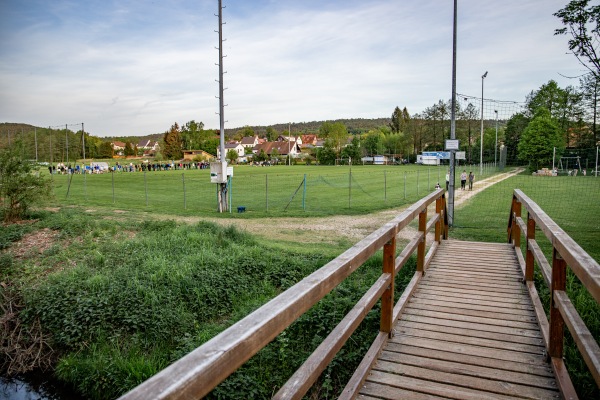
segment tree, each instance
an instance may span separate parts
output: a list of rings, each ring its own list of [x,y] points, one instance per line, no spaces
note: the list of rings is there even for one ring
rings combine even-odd
[[[355,136],[352,140],[352,142],[342,150],[341,158],[347,158],[351,160],[352,164],[359,164],[361,161],[361,157],[360,140],[358,136]]]
[[[568,42],[568,46],[581,64],[588,69],[596,78],[600,78],[600,60],[598,56],[597,48],[600,42],[600,6],[589,6],[589,0],[571,0],[565,7],[553,15],[558,17],[565,27],[555,30],[555,35],[570,35],[571,37]]]
[[[165,132],[163,139],[164,143],[164,147],[162,147],[162,151],[164,156],[168,159],[180,159],[183,157],[181,136],[180,135],[180,129],[177,123],[174,123],[169,131]]]
[[[384,147],[385,135],[382,131],[378,129],[369,131],[362,143],[362,147],[364,150],[366,155],[371,156],[384,153]]]
[[[204,130],[204,126],[203,122],[196,122],[195,120],[191,120],[184,125],[181,129],[180,134],[182,145],[183,150],[196,150],[200,146],[202,142],[208,139],[212,133],[212,131],[208,131],[208,136]]]
[[[126,142],[125,144],[124,153],[125,156],[131,156],[135,155],[135,152],[130,142]]]
[[[279,134],[274,128],[269,126],[269,127],[266,128],[266,137],[269,142],[275,141],[279,135]]]
[[[325,138],[328,143],[330,147],[334,152],[336,156],[335,158],[339,158],[342,148],[345,146],[348,139],[348,132],[346,127],[343,123],[339,122],[332,123],[330,122],[324,122],[321,126],[319,130],[320,137]]]
[[[471,165],[473,158],[472,159],[473,136],[473,130],[472,128],[476,126],[476,121],[478,117],[479,113],[475,106],[471,102],[465,108],[458,113],[460,119],[466,122],[467,133],[467,162]]]
[[[238,158],[238,154],[236,150],[234,149],[229,149],[226,154],[226,157],[229,162],[229,163],[233,164],[233,163],[237,162]]]
[[[519,158],[520,160],[529,162],[529,167],[531,171],[536,171],[543,167],[547,167],[551,165],[554,147],[557,147],[557,158],[564,148],[564,143],[559,128],[547,109],[540,107],[532,119],[523,132],[518,146]]]
[[[402,127],[402,112],[398,106],[396,106],[393,113],[391,117],[391,121],[389,124],[390,130],[391,128],[392,133],[398,133],[401,131]]]
[[[592,146],[598,142],[597,128],[598,108],[600,106],[599,102],[600,90],[600,78],[592,74],[585,74],[580,80],[581,93],[583,102],[587,105],[587,112],[588,118],[592,120]]]
[[[103,142],[98,146],[98,151],[96,156],[99,158],[112,158],[114,153],[114,150],[110,142]]]
[[[523,132],[531,120],[522,113],[517,113],[512,116],[507,122],[505,131],[505,135],[506,139],[505,144],[507,148],[507,162],[513,162],[517,161],[518,157],[518,146]]]
[[[13,222],[21,219],[32,205],[39,201],[48,197],[51,192],[51,188],[50,181],[40,174],[33,171],[30,163],[22,160],[19,152],[9,149],[0,151],[0,208],[4,222]]]

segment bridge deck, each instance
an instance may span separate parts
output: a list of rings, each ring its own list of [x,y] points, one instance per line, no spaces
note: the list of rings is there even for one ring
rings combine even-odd
[[[546,360],[543,341],[532,305],[522,279],[522,274],[513,248],[508,244],[481,243],[457,241],[443,241],[407,307],[395,326],[395,335],[384,347],[361,390],[358,399],[431,399],[440,398],[463,399],[502,399],[515,398],[548,399],[560,397],[553,373]]]

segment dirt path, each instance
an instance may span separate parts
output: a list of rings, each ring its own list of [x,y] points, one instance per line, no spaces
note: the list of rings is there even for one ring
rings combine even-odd
[[[339,243],[342,239],[354,243],[363,238],[388,221],[392,219],[406,207],[388,210],[365,215],[354,215],[350,216],[344,215],[325,217],[291,218],[287,217],[255,219],[184,217],[175,217],[176,220],[193,223],[203,220],[211,221],[226,226],[232,225],[249,232],[270,239],[300,243]],[[523,171],[518,169],[505,173],[496,175],[481,181],[475,181],[473,191],[463,191],[459,189],[455,191],[455,205],[458,209],[476,194],[497,183]],[[412,237],[415,228],[407,227],[400,236]]]

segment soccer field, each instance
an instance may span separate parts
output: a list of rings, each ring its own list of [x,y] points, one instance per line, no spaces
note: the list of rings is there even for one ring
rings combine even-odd
[[[272,215],[302,216],[307,215],[358,214],[409,204],[414,202],[433,190],[437,182],[444,183],[447,166],[423,166],[419,165],[385,166],[372,165],[358,166],[282,166],[256,167],[235,165],[229,191],[232,214],[237,214],[237,207],[245,207],[244,217]],[[208,169],[181,170],[142,172],[123,172],[86,175],[53,175],[54,203],[61,205],[80,205],[88,207],[106,207],[115,209],[148,211],[166,214],[199,215],[215,215],[217,208],[216,184],[210,184],[210,173]],[[476,180],[490,175],[495,171],[486,169],[483,177],[478,176],[478,167],[475,168]]]

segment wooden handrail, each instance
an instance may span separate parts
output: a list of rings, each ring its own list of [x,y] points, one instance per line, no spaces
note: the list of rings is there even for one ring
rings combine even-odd
[[[378,251],[384,247],[384,266],[381,276],[357,304],[276,395],[282,398],[301,398],[343,345],[379,298],[382,298],[382,312],[381,333],[389,336],[392,323],[397,317],[400,301],[407,301],[403,296],[395,307],[393,301],[393,282],[397,273],[416,250],[418,254],[417,264],[421,266],[421,271],[416,272],[409,287],[413,290],[425,266],[425,255],[426,233],[434,224],[427,226],[426,216],[428,206],[435,201],[443,203],[436,204],[436,213],[432,216],[438,221],[443,220],[439,236],[447,239],[448,228],[447,223],[445,193],[443,189],[438,189],[406,209],[393,219],[331,261],[226,330],[122,396],[121,399],[174,399],[201,398],[208,393],[336,287]],[[398,257],[394,259],[396,234],[419,216],[419,231]],[[437,246],[432,246],[434,252]],[[440,209],[444,216],[440,216]]]
[[[576,394],[564,366],[563,358],[564,325],[568,328],[596,383],[600,386],[600,348],[570,301],[565,291],[566,283],[566,270],[569,266],[593,298],[600,304],[600,265],[590,256],[533,201],[520,190],[516,189],[514,193],[508,226],[508,242],[513,244],[520,262],[524,265],[524,277],[536,310],[536,314],[544,335],[547,351],[557,379],[559,387],[565,398],[576,398]],[[544,281],[550,289],[550,322],[547,321],[533,281],[534,260],[540,268]],[[553,246],[551,267],[535,238],[536,227],[541,230]],[[521,231],[526,233],[526,256],[524,261],[520,248]],[[528,212],[527,223],[521,219],[521,208],[522,204]]]

